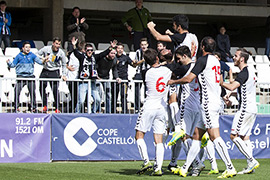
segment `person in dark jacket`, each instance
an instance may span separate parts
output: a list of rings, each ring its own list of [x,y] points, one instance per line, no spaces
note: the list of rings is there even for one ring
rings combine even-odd
[[[216,38],[217,46],[217,53],[218,51],[221,55],[221,60],[225,62],[233,62],[232,56],[230,52],[230,41],[229,37],[226,33],[226,30],[224,26],[221,26],[219,30],[220,33],[218,34]]]
[[[127,96],[128,84],[127,82],[123,82],[119,83],[113,82],[115,83],[112,83],[112,107],[111,106],[112,111],[110,112],[115,113],[116,113],[117,102],[119,91],[120,93],[121,99],[121,103],[122,113],[128,113],[127,102]],[[117,65],[116,65],[118,73],[119,78],[122,80],[128,80],[128,65],[133,65],[133,61],[130,58],[130,57],[124,54],[124,46],[122,43],[118,43],[117,46],[116,50],[117,54],[116,55],[117,61]]]
[[[68,21],[67,29],[69,33],[68,38],[69,42],[68,44],[67,51],[70,52],[73,50],[73,46],[71,42],[72,38],[74,37],[79,40],[77,41],[80,42],[85,42],[85,35],[84,31],[88,29],[89,27],[89,26],[86,22],[86,18],[84,17],[81,18],[80,15],[80,8],[78,7],[74,7],[72,11],[72,15],[70,17]]]
[[[117,66],[116,68],[117,63],[116,54],[116,50],[112,48],[107,56],[102,58],[98,61],[97,62],[97,67],[98,77],[101,79],[107,80],[110,79],[110,70],[112,69],[113,74],[113,78],[119,83],[121,83],[121,80],[118,75]],[[103,88],[105,92],[105,99],[106,97],[105,106],[105,112],[107,113],[111,113],[111,83],[109,82],[102,82]]]
[[[76,49],[73,51],[75,56],[78,58],[80,64],[79,66],[78,77],[83,80],[89,79],[93,80],[91,82],[91,94],[93,98],[94,102],[94,104],[92,108],[92,113],[97,113],[95,112],[100,111],[100,97],[98,92],[97,89],[95,80],[98,78],[97,69],[97,62],[101,61],[105,56],[109,54],[112,49],[116,46],[116,42],[114,41],[113,41],[108,49],[104,51],[99,54],[94,54],[93,46],[90,44],[86,44],[85,47],[85,53],[81,52]],[[88,83],[83,83],[83,82],[79,84],[79,88],[78,93],[79,91],[78,98],[78,102],[76,108],[76,112],[78,113],[82,112],[81,110],[82,106],[84,103],[88,89]],[[74,41],[72,45],[76,44]]]

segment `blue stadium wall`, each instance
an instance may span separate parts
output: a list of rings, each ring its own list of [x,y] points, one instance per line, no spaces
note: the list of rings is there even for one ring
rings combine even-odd
[[[0,163],[5,162],[46,162],[66,160],[140,160],[139,154],[134,137],[135,133],[134,127],[136,123],[137,115],[125,115],[87,114],[10,114],[2,113],[0,117]],[[270,158],[269,148],[270,116],[258,115],[252,131],[251,140],[253,145],[255,158]],[[220,116],[220,129],[221,135],[226,143],[229,152],[232,159],[241,159],[245,158],[239,151],[229,138],[233,116]],[[152,132],[148,132],[145,137],[150,158],[154,159],[155,150],[154,145]],[[165,159],[170,160],[170,148],[165,144]],[[180,159],[186,158],[182,150],[180,154]]]

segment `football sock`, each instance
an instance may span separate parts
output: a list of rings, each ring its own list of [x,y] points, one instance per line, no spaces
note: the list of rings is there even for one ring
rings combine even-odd
[[[163,143],[160,143],[156,144],[156,163],[157,167],[156,167],[155,171],[160,170],[161,170],[163,162],[164,156],[164,148]]]
[[[175,145],[172,146],[171,151],[171,160],[170,165],[173,166],[177,165],[177,160],[181,150],[182,145],[182,141],[177,141]]]
[[[170,104],[171,115],[173,124],[175,126],[178,122],[176,120],[176,115],[179,110],[179,107],[177,102],[174,102]]]
[[[240,137],[237,137],[233,139],[233,141],[236,145],[241,153],[242,153],[251,163],[254,159],[251,154],[250,150],[249,150],[247,145],[246,144]]]
[[[191,164],[194,160],[198,154],[200,150],[200,148],[201,142],[198,140],[194,140],[193,139],[192,144],[188,152],[186,161],[184,165],[183,164],[182,168],[186,173]],[[197,161],[196,165],[198,163]]]
[[[211,164],[212,170],[217,169],[217,165],[215,155],[215,151],[213,142],[210,140],[209,140],[206,147],[205,147],[209,161]]]
[[[146,165],[149,161],[149,159],[147,151],[147,147],[145,142],[144,139],[138,139],[137,142],[137,146],[142,159],[143,161],[144,159],[144,164]]]
[[[224,141],[221,137],[216,138],[213,142],[215,147],[215,148],[217,151],[221,159],[222,159],[226,166],[227,170],[231,170],[235,168],[234,167],[231,161],[227,148]]]

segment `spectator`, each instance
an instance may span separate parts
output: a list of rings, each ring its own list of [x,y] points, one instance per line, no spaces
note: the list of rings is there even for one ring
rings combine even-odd
[[[143,60],[143,55],[146,50],[147,50],[149,45],[146,38],[142,38],[141,41],[140,46],[141,48],[136,51],[136,54],[135,59],[133,63],[133,66],[137,66],[136,73],[133,79],[136,80],[143,80],[147,69],[151,67],[147,64],[146,63],[144,59]],[[142,86],[142,84],[137,82],[136,84],[135,82],[135,111],[138,111],[141,107],[140,100],[141,102],[141,97],[140,90]]]
[[[100,96],[97,89],[96,82],[95,80],[98,78],[97,73],[97,62],[98,62],[107,55],[115,44],[111,43],[111,47],[104,51],[99,54],[94,54],[94,50],[92,45],[90,44],[86,44],[85,47],[85,52],[79,51],[80,50],[76,49],[73,51],[75,55],[79,60],[80,63],[79,68],[79,78],[83,80],[90,79],[91,79],[91,96],[93,97],[94,103],[92,107],[92,113],[97,113],[95,112],[100,111]],[[88,83],[80,82],[79,85],[79,91],[78,100],[76,108],[76,113],[81,113],[82,111],[82,105],[84,104],[85,100],[88,90]],[[74,46],[75,43],[76,45],[76,42],[72,41]]]
[[[1,1],[0,4],[1,11],[0,18],[0,33],[1,31],[0,38],[0,46],[3,40],[5,48],[11,46],[10,39],[11,31],[10,33],[10,28],[9,28],[12,22],[11,14],[8,12],[6,12],[6,9],[7,5],[6,1]]]
[[[135,51],[140,48],[140,42],[141,38],[147,38],[148,40],[149,45],[151,36],[147,28],[147,23],[153,20],[152,19],[150,12],[147,9],[143,7],[143,0],[135,0],[135,3],[136,7],[129,10],[126,14],[122,19],[122,23],[126,26],[127,30],[132,34],[133,34],[133,39],[134,49]],[[128,24],[129,21],[132,24]]]
[[[85,43],[85,35],[84,31],[88,29],[89,27],[87,23],[86,22],[85,23],[86,19],[85,17],[81,18],[80,15],[80,8],[78,7],[74,7],[72,11],[72,15],[70,17],[68,21],[67,29],[69,33],[68,37],[69,43],[68,42],[68,47],[67,51],[70,52],[73,50],[73,46],[71,42],[72,38],[75,37],[79,42],[84,41]]]
[[[127,95],[128,83],[126,82],[121,82],[120,84],[114,83],[112,83],[112,103],[111,111],[112,113],[116,113],[116,109],[118,96],[120,90],[122,114],[123,113],[128,113],[127,104]],[[133,61],[127,55],[123,54],[124,50],[124,46],[122,43],[118,43],[117,46],[116,50],[117,54],[116,55],[117,61],[117,65],[116,65],[118,73],[119,78],[123,80],[128,80],[128,65],[133,65]]]
[[[116,50],[115,49],[111,49],[108,55],[102,58],[98,61],[97,62],[98,67],[97,69],[99,78],[107,80],[110,78],[110,73],[109,75],[111,68],[113,71],[113,78],[119,83],[121,83],[121,80],[118,75],[117,66]],[[105,105],[105,112],[107,113],[111,113],[111,83],[109,82],[102,82],[103,88],[105,92],[105,100],[106,98]],[[114,43],[113,47],[116,47],[117,41],[114,41]],[[100,90],[99,92],[101,92]]]
[[[74,114],[77,103],[78,97],[78,85],[79,87],[78,81],[76,81],[78,78],[78,73],[80,64],[78,59],[74,54],[74,52],[71,52],[66,66],[67,66],[68,71],[67,72],[67,80],[71,80],[66,84],[68,84],[68,88],[70,93],[71,99],[71,104],[68,104],[66,108],[66,112],[70,112]],[[80,45],[78,45],[78,51],[82,51],[84,50],[85,42],[80,42]],[[75,45],[74,50],[76,47]],[[75,38],[74,39],[75,41]]]
[[[37,55],[42,56],[48,58],[48,61],[44,64],[43,69],[40,75],[40,78],[60,78],[60,69],[62,72],[62,79],[66,81],[66,57],[64,52],[61,48],[60,50],[61,43],[61,39],[57,37],[56,36],[53,40],[53,44],[49,46],[46,46],[41,49],[37,52]],[[55,113],[60,113],[59,106],[59,97],[57,92],[58,90],[58,82],[54,81],[49,82],[53,92],[54,101],[53,105],[56,109],[55,108]],[[43,112],[47,112],[47,99],[46,92],[47,82],[48,81],[44,80],[40,82],[40,90],[42,98],[43,106]]]
[[[266,54],[269,59],[270,47],[270,16],[267,17],[266,26],[266,43],[265,52],[265,56]]]
[[[8,67],[12,68],[16,67],[16,72],[17,78],[35,78],[34,74],[34,64],[35,62],[41,65],[45,62],[46,58],[45,60],[44,58],[42,62],[36,55],[31,52],[30,51],[31,46],[29,42],[25,41],[23,44],[22,51],[15,58],[12,63],[9,59],[7,60],[8,66]],[[16,87],[15,85],[14,102],[14,113],[19,112],[19,101],[20,93],[25,84],[26,85],[27,85],[31,99],[31,103],[28,107],[30,111],[35,112],[36,112],[36,105],[35,88],[36,88],[35,84],[35,80],[17,80]]]
[[[157,51],[158,53],[162,51],[164,48],[165,50],[167,45],[166,42],[158,41],[157,44]]]
[[[221,26],[219,30],[220,33],[218,34],[216,38],[217,46],[217,52],[220,52],[221,56],[221,60],[225,62],[233,62],[232,56],[230,52],[230,41],[229,37],[226,33],[226,30],[224,26]]]

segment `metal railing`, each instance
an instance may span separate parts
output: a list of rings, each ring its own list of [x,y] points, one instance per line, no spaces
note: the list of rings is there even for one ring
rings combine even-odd
[[[133,81],[123,80],[119,83],[114,80],[72,80],[64,81],[59,79],[19,78],[0,78],[0,112],[11,113],[11,112],[18,113],[22,112],[27,113],[96,113],[137,113],[142,106],[144,99],[144,86],[142,81],[136,80]],[[35,102],[31,100],[35,98]]]
[[[94,81],[88,80],[79,80],[65,81],[58,79],[21,78],[0,78],[0,112],[7,113],[15,112],[16,113],[67,113],[117,113],[130,114],[137,113],[140,108],[142,107],[145,96],[145,90],[143,82],[138,80],[131,81],[123,80],[120,84],[113,80],[98,80]],[[270,114],[270,83],[256,83],[256,101],[258,112],[258,114]],[[232,103],[232,107],[224,107],[224,114],[234,114],[238,108],[238,102],[236,98],[232,96],[230,99]],[[35,97],[35,101],[31,100]],[[45,105],[47,108],[43,109]]]

